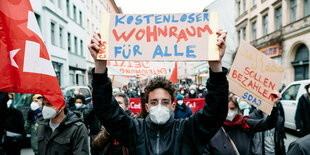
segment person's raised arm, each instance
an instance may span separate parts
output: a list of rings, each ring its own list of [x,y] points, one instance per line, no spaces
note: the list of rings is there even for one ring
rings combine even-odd
[[[105,73],[106,69],[106,66],[107,60],[99,60],[97,59],[97,55],[98,55],[101,44],[101,37],[99,33],[94,33],[94,34],[91,40],[91,44],[87,46],[89,47],[88,48],[90,52],[92,57],[93,57],[95,64],[95,73]]]
[[[100,34],[94,34],[92,40],[91,38],[91,43],[88,47],[91,54],[95,62],[95,69],[93,75],[93,79],[92,84],[93,88],[92,93],[92,97],[94,110],[97,116],[102,124],[110,134],[114,137],[123,145],[129,144],[129,135],[130,129],[134,128],[132,120],[126,113],[118,104],[116,100],[112,94],[112,86],[111,81],[108,77],[107,70],[106,66],[107,62],[106,60],[97,60],[97,56],[99,52],[100,47],[101,39]]]
[[[246,122],[250,127],[250,132],[254,133],[256,132],[260,132],[264,131],[269,130],[275,127],[278,118],[279,112],[279,111],[276,105],[277,105],[277,103],[281,97],[281,94],[277,91],[270,93],[274,95],[271,97],[273,98],[274,106],[272,110],[271,115],[266,117],[267,118],[261,119],[253,119],[249,118]]]
[[[206,145],[219,129],[222,125],[227,115],[228,103],[228,82],[226,76],[228,70],[222,67],[222,59],[224,55],[226,47],[225,41],[227,32],[220,29],[217,33],[218,37],[217,42],[220,52],[220,56],[219,60],[215,61],[209,61],[210,69],[210,77],[208,80],[207,85],[208,93],[205,98],[205,103],[202,111],[198,111],[187,120],[184,127],[185,129],[185,137],[191,146],[201,153]]]

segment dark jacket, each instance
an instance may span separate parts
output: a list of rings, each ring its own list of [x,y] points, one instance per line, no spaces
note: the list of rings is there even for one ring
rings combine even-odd
[[[85,126],[82,121],[81,117],[79,113],[74,113],[64,108],[66,116],[53,133],[52,130],[49,126],[49,120],[45,120],[39,121],[38,132],[38,153],[42,155],[72,155],[70,154],[80,155],[89,154],[87,130]]]
[[[310,153],[310,134],[308,135],[303,137],[295,141],[290,144],[288,150],[287,155],[309,155]]]
[[[187,155],[192,154],[201,154],[205,145],[206,145],[218,130],[224,121],[227,114],[228,90],[228,83],[226,78],[227,68],[223,72],[218,73],[210,72],[210,77],[207,83],[209,94],[207,95],[205,104],[203,109],[186,119],[179,119],[175,120],[172,115],[167,123],[162,125],[152,124],[148,115],[145,119],[139,119],[137,120],[129,117],[119,106],[112,94],[112,88],[110,79],[107,76],[107,71],[103,74],[93,74],[93,98],[94,108],[100,121],[110,134],[112,136],[122,145],[126,146],[129,150],[129,154],[137,154],[141,155],[148,154],[160,154],[179,155],[183,154]]]
[[[174,115],[176,117],[174,117],[175,119],[184,118],[190,117],[192,115],[192,111],[189,106],[185,105],[186,104],[184,103],[183,103],[184,105],[180,106],[182,105],[177,104],[174,111]]]
[[[16,109],[12,106],[6,110],[6,113],[4,125],[5,130],[16,133],[25,135],[24,128],[24,119],[21,111],[17,109]]]
[[[94,110],[93,109],[93,105],[91,104],[86,104],[88,105],[83,105],[81,108],[73,110],[76,111],[80,112],[84,115],[82,115],[82,119],[85,125],[90,132],[89,134],[92,135],[96,135],[100,132],[101,126],[99,120],[95,114]]]
[[[258,120],[250,118],[246,120],[246,123],[249,127],[248,131],[240,127],[232,128],[224,128],[227,133],[230,137],[236,146],[240,154],[241,155],[248,155],[250,151],[250,143],[254,133],[263,131],[268,130],[274,128],[277,118],[277,114],[278,110],[277,108],[273,108],[271,115],[266,118],[267,119],[262,119]],[[205,154],[220,155],[231,155],[235,154],[232,146],[230,142],[224,133],[224,132],[221,128],[211,140],[211,142],[207,145]]]
[[[274,141],[275,145],[275,151],[276,155],[284,155],[286,154],[284,142],[284,138],[286,138],[284,124],[285,120],[284,115],[284,111],[281,103],[279,102],[277,103],[278,111],[278,115],[275,127]],[[265,135],[264,131],[260,133],[262,134],[256,133],[257,134],[262,137],[256,137],[260,140],[254,143],[250,144],[254,147],[259,149],[256,150],[256,152],[251,152],[252,154],[263,155],[265,154],[264,139]],[[263,112],[258,110],[254,110],[253,113],[250,114],[249,117],[255,119],[260,119],[264,118]]]
[[[296,111],[295,118],[296,129],[301,131],[300,132],[301,136],[304,136],[310,133],[310,103],[309,98],[307,94],[304,94],[299,98]]]

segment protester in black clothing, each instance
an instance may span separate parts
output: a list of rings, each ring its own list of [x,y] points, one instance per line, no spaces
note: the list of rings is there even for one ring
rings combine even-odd
[[[225,40],[227,32],[221,30],[217,32],[218,38],[217,44],[220,49],[220,59],[217,61],[209,61],[210,71],[210,77],[207,83],[207,87],[209,92],[206,97],[206,101],[203,109],[187,119],[174,119],[172,113],[175,107],[175,103],[173,103],[176,88],[171,81],[161,77],[156,77],[149,82],[145,89],[145,96],[148,104],[145,107],[149,114],[145,119],[134,119],[129,117],[119,106],[112,94],[112,87],[111,82],[107,75],[106,61],[101,61],[97,60],[97,56],[101,40],[99,35],[95,34],[92,39],[91,44],[88,46],[95,61],[95,67],[93,77],[93,102],[95,111],[101,122],[111,136],[115,137],[119,143],[127,147],[130,154],[201,154],[204,147],[214,135],[224,121],[227,114],[228,83],[226,76],[228,70],[222,67],[222,58],[226,49]]]
[[[198,98],[198,95],[196,91],[196,85],[191,85],[189,89],[189,91],[187,95],[187,98]]]
[[[15,108],[15,106],[13,102],[9,105],[9,104],[6,105],[10,107],[8,107],[5,114],[4,127],[5,132],[4,133],[3,142],[3,146],[5,151],[7,155],[17,155],[21,153],[21,150],[24,138],[25,138],[24,125],[24,119],[21,111]]]
[[[4,135],[4,125],[3,121],[4,122],[6,118],[7,104],[8,99],[9,101],[8,93],[0,92],[0,123],[1,121],[0,126],[0,155],[4,154],[3,146],[2,142],[2,138]]]
[[[279,111],[277,114],[278,115],[276,123],[275,128],[265,131],[256,133],[251,143],[251,154],[254,155],[260,155],[264,154],[269,155],[269,154],[282,155],[286,154],[284,140],[286,138],[284,124],[285,120],[284,115],[284,111],[281,102],[277,102],[277,106]],[[267,117],[266,113],[265,115],[261,110],[254,110],[249,116],[250,118],[255,119],[262,119]]]
[[[310,133],[310,84],[309,84],[305,86],[305,88],[307,93],[304,94],[299,98],[296,110],[295,119],[295,121],[297,132],[299,132],[300,136],[304,136]]]
[[[197,90],[196,91],[198,95],[197,97],[200,98],[205,98],[207,91],[202,84],[199,84]]]
[[[240,108],[239,108],[237,100],[233,97],[229,99],[228,111],[229,111],[226,119],[224,122],[223,126],[215,135],[211,140],[211,142],[206,146],[205,154],[220,155],[230,155],[235,154],[248,155],[250,152],[250,142],[252,138],[254,133],[272,129],[275,125],[277,120],[278,113],[278,109],[276,106],[276,102],[280,99],[280,95],[277,91],[277,93],[273,93],[277,96],[275,100],[274,107],[271,113],[271,115],[263,119],[258,120],[256,119],[252,119],[246,116],[243,116],[240,112]]]
[[[305,136],[299,139],[298,139],[290,144],[288,150],[287,155],[309,155],[310,153],[310,134],[309,134]]]

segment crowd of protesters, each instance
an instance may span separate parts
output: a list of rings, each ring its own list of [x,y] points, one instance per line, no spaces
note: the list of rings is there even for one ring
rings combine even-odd
[[[57,109],[40,94],[35,94],[32,98],[32,102],[25,121],[23,117],[21,111],[17,109],[12,100],[14,94],[0,93],[0,117],[1,121],[0,132],[0,154],[12,155],[20,154],[22,141],[27,133],[31,135],[31,147],[35,154],[49,155],[60,154],[74,154],[81,155],[85,154],[102,155],[106,154],[110,155],[147,154],[238,154],[246,155],[251,154],[263,155],[298,154],[310,154],[309,115],[310,103],[310,84],[305,87],[307,93],[300,98],[297,108],[296,119],[297,130],[303,137],[294,142],[289,147],[289,151],[285,150],[284,110],[280,101],[281,96],[278,91],[273,92],[274,108],[269,116],[263,112],[255,108],[239,97],[228,91],[227,69],[222,66],[221,60],[225,52],[225,40],[227,32],[220,30],[216,33],[218,35],[217,44],[220,50],[220,61],[208,61],[210,68],[210,77],[205,85],[185,84],[177,86],[170,81],[163,77],[157,77],[150,79],[142,75],[136,75],[139,82],[135,85],[130,85],[119,88],[112,88],[111,80],[107,77],[108,71],[105,61],[96,60],[99,49],[100,35],[94,35],[88,48],[95,61],[95,67],[93,71],[92,96],[92,104],[86,104],[84,95],[77,89],[69,100],[66,106]],[[205,98],[204,108],[193,113],[190,107],[184,103],[184,98]],[[129,98],[141,98],[141,114],[133,114],[129,108]]]

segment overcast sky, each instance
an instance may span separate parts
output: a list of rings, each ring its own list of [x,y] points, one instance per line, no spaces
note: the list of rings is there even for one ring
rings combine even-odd
[[[124,14],[139,14],[158,13],[185,13],[196,12],[200,12],[208,5],[214,1],[215,0],[115,0],[115,2],[119,8],[120,6]]]

